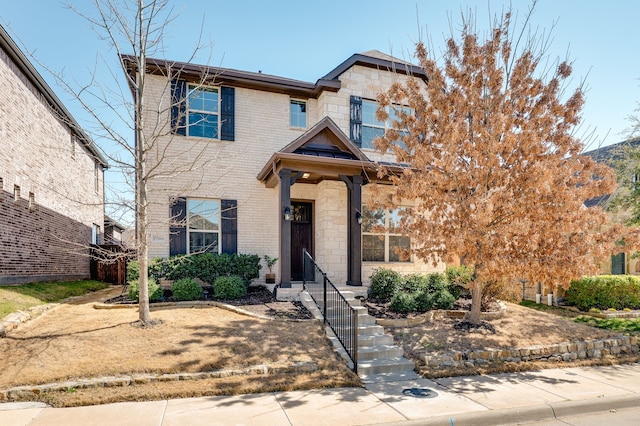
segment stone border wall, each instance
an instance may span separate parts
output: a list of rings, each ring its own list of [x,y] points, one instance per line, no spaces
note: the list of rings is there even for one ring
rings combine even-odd
[[[570,342],[544,346],[539,345],[516,349],[504,349],[446,353],[424,356],[424,362],[428,367],[444,367],[464,365],[470,366],[481,365],[496,361],[507,362],[550,361],[554,362],[571,361],[579,359],[600,358],[609,355],[616,355],[637,354],[639,350],[637,337],[620,336],[615,338],[587,341]]]

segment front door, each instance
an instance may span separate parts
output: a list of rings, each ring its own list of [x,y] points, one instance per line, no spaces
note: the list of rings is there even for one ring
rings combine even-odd
[[[291,277],[292,281],[303,281],[303,249],[305,249],[313,256],[312,244],[313,240],[313,235],[312,220],[313,216],[312,211],[312,203],[308,202],[292,202],[291,242]],[[312,270],[310,274],[313,276]]]

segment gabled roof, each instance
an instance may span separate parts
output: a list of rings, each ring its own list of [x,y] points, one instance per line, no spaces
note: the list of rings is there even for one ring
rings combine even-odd
[[[91,138],[83,131],[79,125],[42,77],[13,40],[4,28],[0,24],[0,46],[6,53],[12,61],[41,94],[49,105],[69,127],[83,145],[89,151],[95,162],[105,168],[108,168],[108,163],[98,150]]]
[[[340,75],[355,65],[360,65],[365,67],[400,73],[400,74],[411,75],[422,79],[426,81],[428,78],[424,70],[418,66],[409,63],[376,50],[373,50],[362,53],[354,54],[323,77],[324,80],[333,80],[338,79]]]
[[[358,160],[367,162],[370,161],[366,156],[344,133],[335,123],[331,118],[327,116],[322,119],[302,135],[280,150],[281,153],[297,153],[303,155],[312,155],[325,157]]]
[[[278,183],[278,174],[281,169],[289,169],[297,173],[293,181],[302,178],[308,183],[317,183],[323,180],[339,180],[341,175],[349,175],[370,174],[374,176],[377,170],[377,165],[366,157],[347,137],[342,131],[329,117],[325,117],[302,135],[271,156],[257,176],[257,179],[264,183],[267,187],[275,187]]]

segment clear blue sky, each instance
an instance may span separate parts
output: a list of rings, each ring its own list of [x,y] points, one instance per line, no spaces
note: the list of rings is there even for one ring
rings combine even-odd
[[[487,28],[490,16],[501,11],[510,1],[495,0],[461,1],[429,0],[303,0],[236,0],[232,1],[202,0],[169,0],[178,16],[167,31],[165,58],[185,61],[195,45],[203,22],[203,38],[213,43],[213,49],[197,57],[195,62],[264,73],[314,82],[354,53],[375,49],[406,58],[420,34],[430,37],[437,51],[442,48],[444,36],[450,34],[450,23],[458,30],[461,11],[474,10],[478,16],[478,28]],[[626,117],[633,113],[640,99],[640,38],[637,31],[640,18],[640,3],[636,0],[539,0],[532,23],[541,29],[554,29],[549,56],[570,57],[574,62],[574,88],[584,78],[589,88],[583,115],[584,126],[593,129],[598,137],[594,143],[610,144],[626,139],[625,129],[630,127]],[[94,33],[86,21],[64,6],[64,2],[56,0],[0,0],[0,21],[20,46],[54,71],[64,70],[85,81],[100,54],[119,73],[114,51]],[[69,109],[83,125],[83,114],[75,102],[58,88],[46,72],[41,72]],[[512,0],[513,10],[522,16],[528,8],[530,1]],[[68,1],[92,15],[92,2],[87,0]]]

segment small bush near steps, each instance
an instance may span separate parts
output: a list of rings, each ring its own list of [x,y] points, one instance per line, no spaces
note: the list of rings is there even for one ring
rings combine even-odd
[[[157,301],[161,300],[163,295],[163,291],[161,287],[157,283],[155,279],[149,277],[148,282],[149,301]],[[134,280],[129,283],[128,292],[128,296],[130,300],[138,301],[139,297],[139,280]]]
[[[241,277],[233,275],[234,276],[224,276],[216,279],[214,285],[214,293],[216,298],[225,299],[235,299],[243,297],[246,295],[247,289]]]
[[[203,290],[200,284],[199,284],[194,280],[190,278],[184,278],[174,282],[171,288],[172,294],[176,301],[184,301],[199,300],[203,298]]]

